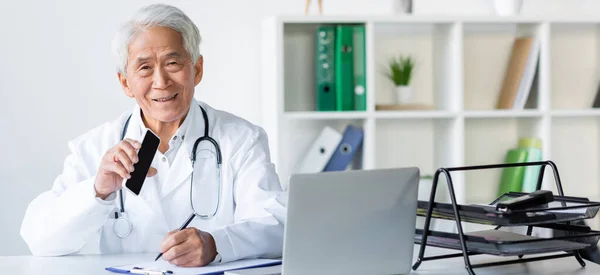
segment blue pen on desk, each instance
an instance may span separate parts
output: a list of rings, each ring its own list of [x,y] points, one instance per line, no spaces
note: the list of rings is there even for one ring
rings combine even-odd
[[[178,231],[180,231],[186,228],[193,219],[195,216],[195,215],[193,212],[188,218],[184,224],[180,227]],[[163,252],[159,253],[155,260],[156,261],[164,254],[162,253]]]

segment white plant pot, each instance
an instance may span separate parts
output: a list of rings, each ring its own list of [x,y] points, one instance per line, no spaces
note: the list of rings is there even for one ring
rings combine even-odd
[[[520,11],[523,3],[523,0],[494,0],[494,6],[497,14],[501,16],[511,16],[519,14]]]
[[[396,86],[395,91],[397,104],[410,104],[412,100],[412,87],[410,86]]]

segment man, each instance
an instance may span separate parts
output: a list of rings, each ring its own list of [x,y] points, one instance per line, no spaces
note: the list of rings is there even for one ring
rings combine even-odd
[[[234,115],[214,109],[194,99],[194,88],[201,81],[203,73],[203,58],[199,52],[200,35],[196,26],[183,12],[172,6],[157,4],[143,8],[120,29],[113,43],[114,50],[118,60],[118,78],[125,94],[137,102],[133,111],[127,111],[114,121],[102,125],[82,135],[69,143],[71,153],[65,160],[63,172],[56,179],[51,189],[35,198],[28,207],[22,225],[21,234],[34,255],[54,256],[85,252],[88,248],[104,253],[127,252],[163,252],[162,259],[180,266],[201,266],[214,262],[226,262],[244,258],[281,256],[285,213],[284,197],[274,165],[270,161],[267,137],[262,129]],[[124,190],[121,183],[130,176],[138,159],[137,152],[146,131],[153,131],[161,140],[139,196]],[[198,142],[195,165],[190,161],[195,141],[204,135],[206,127],[208,135],[216,141],[218,147],[207,141]],[[177,230],[192,212],[198,214],[184,231]],[[222,155],[221,175],[217,175],[216,163],[217,147]],[[209,216],[218,209],[214,218]],[[209,215],[204,219],[198,215]]]

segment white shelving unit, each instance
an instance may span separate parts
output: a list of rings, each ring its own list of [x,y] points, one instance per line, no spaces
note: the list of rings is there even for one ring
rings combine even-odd
[[[599,148],[600,110],[591,108],[600,80],[600,18],[558,18],[399,16],[279,16],[265,20],[263,25],[262,68],[263,126],[269,135],[272,157],[285,188],[297,162],[324,125],[332,126],[341,132],[348,123],[362,127],[366,133],[356,169],[368,169],[411,166],[418,166],[423,174],[431,174],[439,167],[502,163],[507,150],[516,146],[520,136],[536,136],[543,140],[543,158],[556,162],[567,195],[600,199],[600,152]],[[316,26],[326,24],[364,24],[366,29],[367,111],[351,112],[317,112],[315,107],[314,52]],[[515,37],[526,34],[539,36],[541,44],[538,77],[531,99],[524,110],[494,110]],[[417,64],[412,83],[416,103],[431,104],[435,111],[375,111],[375,104],[393,103],[393,86],[381,72],[388,59],[399,54],[415,56]],[[487,203],[495,197],[501,170],[493,170],[452,173],[459,203]],[[554,189],[553,175],[548,170],[544,187]]]

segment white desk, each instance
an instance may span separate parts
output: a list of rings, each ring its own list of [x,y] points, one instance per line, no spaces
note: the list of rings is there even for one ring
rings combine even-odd
[[[78,274],[103,275],[116,274],[104,270],[104,267],[131,264],[150,261],[157,255],[153,254],[117,254],[113,255],[78,255],[59,257],[7,256],[9,257],[0,257],[1,274],[38,274],[51,275]],[[474,270],[476,274],[496,275],[505,274],[575,274],[581,275],[590,274],[600,274],[600,265],[586,261],[586,267],[582,268],[574,257],[563,258],[519,264],[501,266],[478,268]],[[417,271],[414,271],[410,274],[467,274],[462,257],[442,260],[427,261],[422,264]],[[501,258],[481,255],[470,257],[472,264],[497,261],[498,260],[515,259],[514,257],[508,258]],[[439,255],[448,251],[427,247],[425,256]],[[280,269],[279,265],[262,269],[267,274],[271,271]],[[415,246],[415,258],[419,247]]]
[[[600,265],[586,260],[586,267],[582,267],[574,257],[567,257],[554,259],[516,264],[489,267],[475,268],[474,271],[476,275],[514,275],[518,274],[541,275],[569,275],[573,274],[582,275],[600,274]],[[409,274],[438,275],[452,275],[459,274],[463,275],[468,274],[461,256],[456,258],[428,261],[423,262],[417,270]],[[471,264],[476,264],[506,260],[514,260],[518,257],[497,257],[485,255],[469,257]],[[281,270],[281,266],[273,266],[253,270],[252,272],[235,271],[238,275],[275,274]],[[425,257],[430,256],[441,255],[459,252],[454,250],[449,250],[427,247],[425,251]],[[415,245],[413,265],[418,254],[419,246]]]
[[[105,271],[105,267],[152,261],[156,256],[155,252],[151,254],[125,254],[103,255],[77,255],[58,257],[11,256],[0,257],[0,267],[2,274],[42,274],[50,275],[69,274],[86,274],[95,275],[99,274],[103,275],[116,274],[111,272]]]

